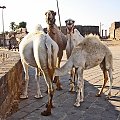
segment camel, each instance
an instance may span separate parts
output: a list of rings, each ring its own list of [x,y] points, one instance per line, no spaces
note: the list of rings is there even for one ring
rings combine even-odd
[[[86,36],[83,41],[74,48],[71,55],[66,63],[60,68],[56,68],[55,71],[54,76],[62,76],[66,74],[74,67],[76,68],[77,76],[78,74],[77,89],[77,94],[76,101],[74,105],[77,107],[80,106],[80,102],[83,102],[84,98],[84,85],[83,74],[84,70],[92,68],[98,65],[100,65],[100,67],[103,72],[104,77],[104,81],[103,85],[101,89],[96,95],[97,96],[101,96],[102,93],[107,81],[108,81],[108,73],[109,75],[110,80],[109,83],[109,88],[108,97],[112,96],[111,95],[111,91],[113,78],[112,72],[113,68],[113,59],[112,54],[108,47],[102,43],[98,37],[94,36]]]
[[[53,40],[57,43],[59,47],[58,58],[57,67],[60,67],[60,63],[62,59],[63,54],[63,50],[65,50],[67,42],[67,38],[66,37],[59,29],[55,23],[55,20],[56,12],[55,12],[52,10],[48,10],[45,14],[46,18],[46,22],[48,26],[47,27],[47,32]],[[58,88],[56,89],[61,90],[62,88],[62,87],[58,77],[56,76],[54,81],[58,83],[57,84]]]
[[[71,19],[68,19],[64,22],[66,23],[67,37],[68,41],[67,39],[66,51],[67,59],[69,58],[71,54],[74,47],[78,45],[81,41],[83,41],[84,38],[80,33],[75,27],[75,24],[74,26],[75,21]],[[77,77],[77,75],[75,73],[74,67],[70,72],[70,80],[69,78],[70,82],[70,90],[68,91],[73,92],[75,91],[74,86],[75,86],[74,83],[75,85],[75,80]]]
[[[19,45],[19,51],[21,59],[22,64],[24,69],[25,75],[25,88],[22,95],[21,94],[20,98],[28,98],[28,87],[29,79],[28,70],[28,66],[31,66],[35,68],[36,70],[35,81],[36,79],[37,85],[37,93],[35,96],[35,98],[42,98],[42,95],[40,90],[39,81],[39,74],[40,70],[41,70],[44,76],[44,78],[46,82],[48,90],[48,101],[47,108],[45,111],[41,112],[42,115],[47,116],[51,114],[52,102],[54,91],[53,84],[52,79],[53,81],[53,74],[56,66],[58,50],[59,50],[58,46],[51,38],[48,34],[44,33],[41,25],[39,24],[38,24],[33,32],[27,34],[22,40]]]
[[[74,22],[75,24],[75,21],[71,19],[68,19],[65,21],[66,25],[67,33],[67,37],[68,41],[67,39],[66,51],[67,59],[69,58],[74,47],[78,45],[84,38],[80,33],[75,27]]]

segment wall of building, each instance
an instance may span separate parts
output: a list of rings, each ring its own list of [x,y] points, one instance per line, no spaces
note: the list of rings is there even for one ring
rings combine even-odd
[[[120,27],[116,29],[115,32],[115,38],[118,40],[120,40]]]
[[[111,39],[115,39],[119,40],[120,38],[120,22],[116,22],[112,23],[110,28],[109,29],[109,34]]]
[[[0,49],[0,57],[4,57],[4,60],[3,58],[1,59],[0,68],[0,119],[2,119],[9,115],[10,114],[14,111],[17,110],[19,101],[20,91],[21,93],[22,79],[22,75],[23,71],[22,66],[19,55],[17,52],[12,52],[12,51],[8,53],[4,51],[1,51]],[[3,54],[4,52],[4,56],[2,56]]]
[[[90,34],[90,33],[99,35],[99,26],[85,26],[79,25],[75,25],[75,29],[76,27],[82,35],[85,36],[86,34]],[[62,31],[65,35],[66,33],[66,26],[62,26]]]

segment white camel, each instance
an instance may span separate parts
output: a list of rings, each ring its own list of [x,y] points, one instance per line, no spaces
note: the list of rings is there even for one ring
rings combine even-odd
[[[66,50],[67,60],[69,58],[72,52],[73,48],[77,46],[80,42],[82,42],[84,38],[80,33],[75,27],[74,22],[75,24],[75,21],[71,19],[68,19],[64,22],[66,23],[67,35],[66,35],[68,40],[67,41]],[[74,88],[75,84],[75,80],[77,77],[77,75],[74,68],[70,71],[70,90],[69,91],[73,92],[76,90]]]
[[[61,68],[57,68],[54,75],[58,76],[62,76],[69,72],[72,68],[74,66],[77,70],[78,77],[77,86],[77,96],[76,101],[74,105],[76,106],[80,106],[80,101],[81,103],[84,99],[84,87],[83,72],[84,70],[92,68],[98,65],[100,65],[101,68],[103,72],[104,78],[104,82],[102,88],[96,96],[100,96],[105,86],[108,79],[108,74],[109,72],[110,83],[108,96],[111,96],[112,81],[113,77],[112,75],[113,65],[113,61],[112,54],[108,47],[101,42],[97,37],[93,36],[91,37],[86,37],[78,46],[74,48],[71,55],[68,60]]]
[[[66,23],[67,35],[67,40],[68,38],[67,43],[66,50],[67,60],[69,58],[74,47],[78,45],[81,41],[83,41],[84,38],[80,33],[75,27],[74,22],[75,24],[75,21],[71,19],[68,19],[64,22]]]
[[[45,80],[47,85],[48,91],[48,99],[47,110],[40,113],[45,116],[46,116],[51,114],[52,102],[53,95],[54,91],[52,80],[53,80],[53,75],[56,65],[58,51],[59,49],[57,43],[53,41],[49,35],[44,33],[42,28],[41,25],[38,24],[33,32],[27,34],[22,40],[19,45],[19,51],[21,59],[22,64],[24,69],[25,75],[25,88],[23,92],[23,95],[19,96],[22,98],[28,98],[28,87],[29,79],[28,70],[28,66],[31,66],[36,68],[36,73],[35,77],[37,84],[37,94],[34,96],[37,98],[41,98],[42,96],[40,89],[39,82],[39,70],[42,70],[44,77]]]

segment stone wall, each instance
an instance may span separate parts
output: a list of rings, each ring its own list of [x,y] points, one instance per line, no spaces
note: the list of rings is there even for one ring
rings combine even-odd
[[[75,29],[76,27],[80,33],[84,36],[91,33],[94,34],[100,35],[99,34],[99,26],[85,26],[79,25],[75,25]],[[64,26],[62,26],[62,31],[65,35],[66,33],[66,27]]]
[[[120,28],[117,28],[115,31],[115,36],[116,40],[120,40]]]
[[[111,39],[115,39],[119,40],[120,38],[120,22],[116,22],[112,23],[110,28],[109,29],[109,34]]]
[[[80,32],[83,36],[84,36],[91,33],[94,34],[100,35],[99,34],[99,26],[86,26],[76,25],[76,27]]]
[[[85,26],[79,25],[75,25],[75,29],[76,27],[80,33],[84,36],[87,34],[91,34],[90,33],[99,35],[99,26]],[[62,32],[66,35],[67,34],[66,31],[66,26],[62,26],[61,29]],[[47,34],[47,28],[44,28],[44,30]]]
[[[0,64],[0,117],[1,119],[4,118],[10,114],[14,111],[17,110],[19,101],[19,96],[21,91],[22,81],[22,65],[20,59],[19,54],[18,52],[6,51],[2,50],[2,52],[0,49],[0,57],[5,57],[1,59],[2,60]],[[3,54],[4,52],[4,56]]]

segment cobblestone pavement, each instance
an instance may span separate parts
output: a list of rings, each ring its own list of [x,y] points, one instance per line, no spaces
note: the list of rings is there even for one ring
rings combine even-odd
[[[47,94],[44,92],[47,90],[43,77],[40,84],[42,93],[44,97],[41,99],[35,99],[34,97],[36,90],[36,83],[34,79],[34,72],[35,74],[34,68],[30,68],[29,71],[30,76],[29,93],[29,98],[24,100],[21,100],[19,106],[19,110],[15,113],[6,119],[9,120],[120,120],[120,45],[116,45],[114,46],[109,46],[113,54],[114,60],[114,69],[113,73],[114,81],[113,79],[112,98],[109,100],[107,100],[106,97],[108,90],[108,86],[109,84],[107,82],[107,86],[104,90],[104,94],[102,94],[102,97],[95,97],[95,95],[101,87],[103,80],[102,82],[103,77],[102,72],[98,66],[94,68],[87,70],[84,72],[85,86],[85,98],[83,103],[81,103],[81,106],[77,108],[73,106],[74,102],[75,102],[76,94],[72,94],[69,92],[69,81],[68,83],[69,74],[60,78],[63,86],[63,90],[59,91],[55,91],[55,95],[53,100],[55,108],[52,109],[52,115],[46,117],[41,115],[40,113],[45,109],[45,105],[47,101]],[[63,62],[65,62],[65,58],[64,56]]]

